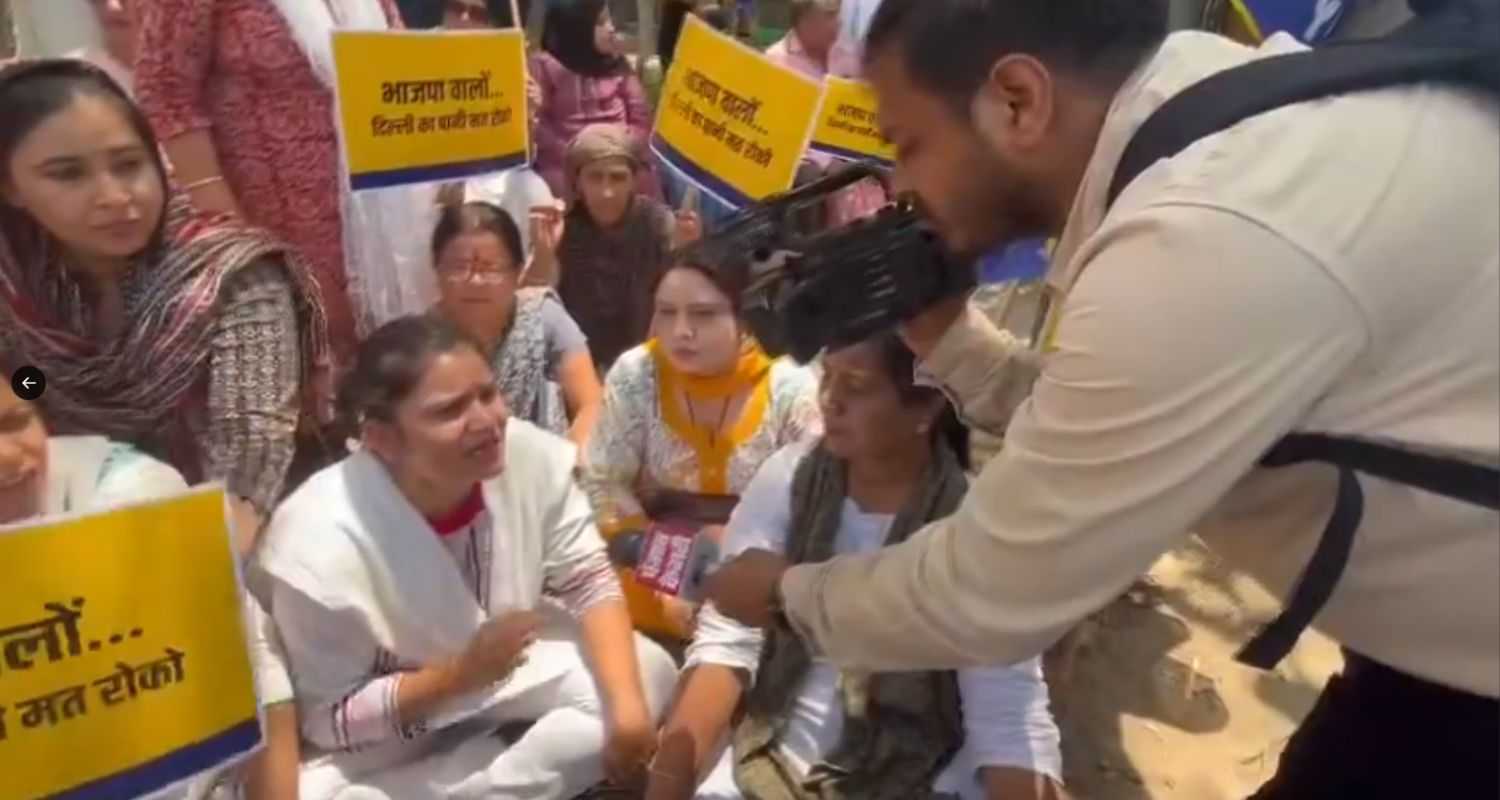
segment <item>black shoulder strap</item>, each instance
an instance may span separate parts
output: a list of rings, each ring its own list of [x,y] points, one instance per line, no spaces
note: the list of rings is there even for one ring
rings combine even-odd
[[[1110,206],[1136,177],[1159,161],[1176,155],[1193,143],[1254,116],[1284,106],[1345,93],[1427,81],[1468,84],[1500,93],[1500,0],[1410,0],[1418,18],[1394,33],[1378,39],[1333,44],[1310,50],[1265,58],[1210,76],[1168,100],[1139,128],[1122,155],[1108,192]],[[1273,467],[1313,461],[1332,464],[1340,471],[1335,506],[1314,553],[1280,615],[1248,643],[1236,657],[1243,662],[1267,670],[1283,659],[1329,598],[1348,561],[1365,503],[1357,473],[1367,474],[1492,509],[1500,508],[1500,470],[1408,451],[1373,442],[1313,434],[1289,434],[1262,459],[1262,466]]]
[[[1500,470],[1454,459],[1414,452],[1372,441],[1319,434],[1290,434],[1278,442],[1260,462],[1266,468],[1310,462],[1330,463],[1339,469],[1339,482],[1333,511],[1310,559],[1282,611],[1236,654],[1239,661],[1263,669],[1270,669],[1287,655],[1331,595],[1350,557],[1355,533],[1363,517],[1364,497],[1357,473],[1363,473],[1490,509],[1500,509]]]
[[[1315,49],[1265,58],[1209,76],[1169,99],[1151,115],[1129,142],[1113,177],[1107,201],[1110,205],[1138,175],[1160,160],[1174,156],[1193,143],[1254,116],[1284,106],[1345,93],[1426,81],[1466,83],[1500,91],[1500,12],[1489,9],[1496,0],[1472,0],[1417,19],[1395,33],[1376,39],[1329,44]]]
[[[1500,509],[1500,469],[1446,457],[1416,452],[1363,439],[1299,433],[1285,436],[1262,459],[1261,466],[1274,467],[1314,461],[1336,465],[1379,478],[1490,509]]]

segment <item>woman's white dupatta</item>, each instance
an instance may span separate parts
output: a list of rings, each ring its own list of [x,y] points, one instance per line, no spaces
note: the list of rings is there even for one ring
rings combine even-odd
[[[361,335],[398,316],[426,311],[437,298],[437,287],[426,250],[437,216],[436,185],[399,186],[355,192],[350,191],[346,165],[340,154],[340,187],[345,269]],[[333,92],[336,83],[332,41],[334,30],[387,30],[393,27],[380,0],[270,0],[280,13],[321,82]]]
[[[361,451],[310,478],[273,516],[260,547],[257,567],[320,605],[333,609],[357,611],[381,646],[405,664],[427,664],[459,654],[487,616],[468,587],[453,558],[427,522],[398,489],[384,466],[370,453]],[[571,480],[576,454],[569,443],[514,418],[507,424],[505,472],[483,485],[484,498],[495,525],[488,587],[492,614],[539,607],[550,542],[563,506],[576,489]],[[427,720],[429,728],[438,730],[479,714],[497,702],[506,685],[458,699]],[[340,689],[324,685],[319,676],[299,673],[293,657],[293,675],[299,694],[307,688],[318,694]],[[547,665],[527,664],[530,678]],[[570,665],[560,664],[559,677]]]

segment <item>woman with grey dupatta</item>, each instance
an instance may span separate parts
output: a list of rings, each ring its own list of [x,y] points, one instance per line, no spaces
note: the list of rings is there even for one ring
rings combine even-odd
[[[709,604],[702,611],[675,707],[662,732],[647,797],[710,800],[911,800],[1061,797],[1059,735],[1048,708],[1047,690],[1037,661],[951,671],[880,674],[842,672],[811,654],[797,637],[782,626],[763,633],[734,623]],[[725,551],[730,555],[754,547],[781,553],[795,563],[823,561],[837,555],[898,545],[926,523],[954,513],[967,489],[968,435],[938,391],[913,385],[913,354],[892,334],[826,355],[819,396],[826,432],[820,440],[793,445],[766,462],[745,492],[727,527]]]

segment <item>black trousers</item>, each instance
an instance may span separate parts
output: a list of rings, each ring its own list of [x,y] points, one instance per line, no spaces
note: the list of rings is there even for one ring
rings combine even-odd
[[[1357,798],[1364,800],[1387,798],[1481,800],[1500,798],[1500,701],[1433,684],[1346,650],[1344,673],[1332,678],[1307,718],[1289,741],[1274,777],[1250,800],[1281,800]]]

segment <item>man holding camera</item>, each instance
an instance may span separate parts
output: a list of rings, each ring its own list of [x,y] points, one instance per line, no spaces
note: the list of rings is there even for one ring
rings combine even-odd
[[[766,552],[750,552],[720,569],[710,590],[718,609],[751,625],[789,624],[819,655],[843,667],[883,670],[947,668],[1032,657],[1196,531],[1216,551],[1286,598],[1287,610],[1241,656],[1269,668],[1310,620],[1345,646],[1346,664],[1288,746],[1277,774],[1256,798],[1495,797],[1500,791],[1500,526],[1494,507],[1500,451],[1500,122],[1494,94],[1444,83],[1413,83],[1279,107],[1207,136],[1147,168],[1116,195],[1111,187],[1129,141],[1167,99],[1207,76],[1299,45],[1275,37],[1258,51],[1203,32],[1167,36],[1165,4],[1151,0],[884,0],[865,41],[866,75],[879,95],[883,128],[898,150],[897,184],[916,193],[947,246],[968,254],[1029,234],[1058,237],[1048,282],[1058,300],[1037,359],[959,299],[933,306],[903,326],[927,376],[943,384],[974,427],[1005,434],[1005,448],[982,472],[959,512],[895,548],[795,567]],[[1339,460],[1352,451],[1364,459],[1356,469]]]

